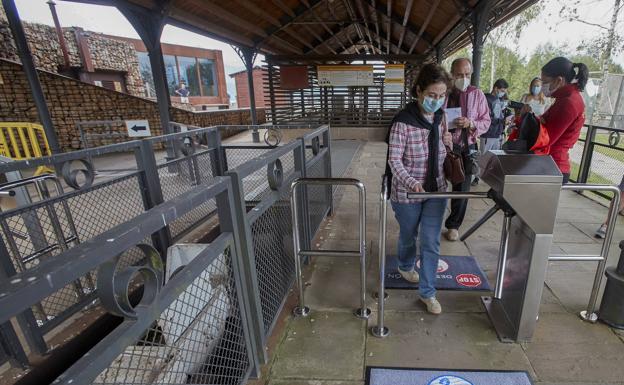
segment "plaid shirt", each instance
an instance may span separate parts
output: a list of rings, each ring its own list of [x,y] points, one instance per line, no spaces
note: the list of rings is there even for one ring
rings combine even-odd
[[[411,126],[404,123],[396,122],[391,128],[389,142],[389,165],[392,172],[391,201],[399,203],[418,203],[422,199],[407,199],[407,191],[413,191],[418,184],[425,184],[429,153],[428,142],[429,130],[423,128]],[[446,128],[446,118],[444,117],[439,127],[440,133],[438,164],[438,191],[445,191],[447,187],[443,169],[443,165],[446,154],[446,149],[442,141],[442,135]]]

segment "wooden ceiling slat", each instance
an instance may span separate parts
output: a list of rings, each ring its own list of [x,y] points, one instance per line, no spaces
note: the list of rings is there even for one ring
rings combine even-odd
[[[411,14],[411,10],[414,2],[414,0],[408,0],[408,2],[405,9],[403,21],[402,25],[401,34],[399,40],[398,45],[399,49],[402,46],[406,31],[406,27]],[[423,29],[425,28],[421,27],[421,31],[425,30]]]
[[[390,52],[391,33],[392,27],[392,0],[387,0],[387,19],[388,17],[387,26],[387,42],[388,40],[387,48],[387,52],[385,53],[389,54]]]
[[[268,21],[272,24],[277,27],[281,27],[281,22],[263,9],[255,4],[254,2],[246,0],[235,0],[236,3],[241,6],[244,7],[259,16]]]
[[[240,26],[262,37],[268,37],[267,33],[261,28],[255,24],[240,17],[230,12],[214,2],[206,0],[203,0],[207,7],[204,8],[210,13],[220,19],[228,22],[232,24]]]
[[[411,54],[416,46],[416,45],[429,24],[433,17],[439,5],[441,0],[434,0],[434,2],[429,11],[426,18],[419,31],[416,37],[413,41],[408,52],[410,54]]]

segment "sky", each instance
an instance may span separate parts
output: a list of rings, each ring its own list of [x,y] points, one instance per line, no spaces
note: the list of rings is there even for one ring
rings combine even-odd
[[[516,50],[523,56],[529,56],[536,46],[550,41],[557,45],[565,44],[574,49],[581,40],[590,38],[600,33],[602,29],[577,22],[569,22],[562,19],[559,14],[561,0],[542,0],[546,7],[539,17],[525,29],[519,41],[506,41],[506,45]],[[140,38],[126,19],[113,7],[57,1],[57,10],[62,27],[78,26],[91,31],[135,38]],[[162,42],[211,49],[220,49],[223,53],[228,93],[234,98],[235,92],[234,81],[227,75],[245,69],[241,60],[229,44],[228,44],[171,26],[165,26],[162,36]],[[614,0],[562,0],[570,4],[578,2],[579,13],[589,22],[607,26],[610,20]],[[46,0],[14,0],[22,19],[27,21],[54,25]],[[620,33],[624,35],[624,12],[622,10],[617,28]],[[624,65],[624,53],[618,52],[614,58],[615,62]],[[261,55],[256,61],[257,66],[262,60]]]

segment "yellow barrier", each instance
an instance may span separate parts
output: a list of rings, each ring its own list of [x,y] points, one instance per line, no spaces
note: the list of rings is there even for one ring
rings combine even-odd
[[[51,152],[49,146],[43,127],[41,125],[27,122],[0,122],[0,155],[17,160],[21,160],[46,156],[50,156]],[[46,166],[39,166],[34,175],[53,172],[53,169]]]

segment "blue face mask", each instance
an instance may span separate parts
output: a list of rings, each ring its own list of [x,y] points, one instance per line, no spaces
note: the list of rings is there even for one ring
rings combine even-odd
[[[541,86],[533,86],[532,89],[532,95],[536,96],[540,93],[541,89]]]
[[[442,97],[436,100],[436,99],[429,97],[425,97],[423,103],[422,101],[422,106],[424,110],[428,113],[434,113],[438,110],[444,105],[445,97]]]
[[[500,99],[502,99],[505,95],[506,93],[502,91],[500,91],[497,93],[497,97]]]

